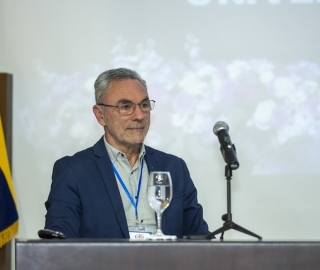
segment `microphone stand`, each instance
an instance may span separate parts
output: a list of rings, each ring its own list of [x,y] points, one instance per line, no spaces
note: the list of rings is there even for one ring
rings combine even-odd
[[[222,233],[220,239],[223,240],[224,232],[230,229],[233,229],[252,236],[257,238],[262,241],[262,237],[253,233],[246,229],[238,225],[232,221],[231,206],[231,183],[232,171],[228,163],[225,167],[225,175],[227,182],[227,214],[222,215],[222,220],[225,221],[222,227],[205,236],[205,239],[209,239],[213,238],[216,234]]]

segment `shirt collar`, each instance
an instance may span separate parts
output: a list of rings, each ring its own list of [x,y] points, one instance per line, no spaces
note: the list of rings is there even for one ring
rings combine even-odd
[[[104,143],[108,154],[113,164],[118,158],[122,158],[125,157],[125,154],[112,146],[108,143],[105,137],[106,136],[103,136],[104,140]],[[142,142],[140,149],[139,158],[140,162],[144,157],[146,152],[145,150],[145,146]]]

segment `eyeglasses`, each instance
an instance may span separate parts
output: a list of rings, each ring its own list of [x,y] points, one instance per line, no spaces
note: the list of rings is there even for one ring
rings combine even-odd
[[[155,103],[155,101],[153,100],[144,100],[138,104],[132,102],[128,102],[120,103],[120,104],[116,106],[112,105],[108,105],[103,103],[96,104],[101,106],[117,108],[119,113],[123,115],[130,115],[134,113],[137,104],[138,106],[139,106],[141,111],[145,113],[149,112],[154,109]]]

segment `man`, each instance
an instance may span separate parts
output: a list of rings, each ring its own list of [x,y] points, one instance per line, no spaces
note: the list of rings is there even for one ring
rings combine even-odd
[[[156,230],[156,223],[155,212],[148,204],[146,190],[149,171],[167,171],[171,173],[173,189],[173,198],[168,208],[164,211],[162,221],[163,234],[176,235],[179,239],[185,235],[203,235],[209,233],[207,224],[203,218],[203,210],[197,199],[197,192],[185,163],[182,159],[157,150],[147,146],[143,143],[148,131],[150,123],[150,111],[154,108],[155,102],[149,99],[146,83],[136,72],[128,69],[121,68],[107,71],[99,75],[95,83],[95,93],[96,103],[93,107],[93,112],[99,124],[103,126],[105,134],[94,146],[79,152],[72,156],[63,157],[54,164],[51,189],[48,199],[45,204],[47,210],[45,228],[61,232],[70,238],[134,238],[136,234],[153,234]]]

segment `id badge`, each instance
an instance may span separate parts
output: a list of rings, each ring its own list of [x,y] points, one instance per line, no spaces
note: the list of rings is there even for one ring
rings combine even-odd
[[[130,239],[131,240],[147,240],[150,235],[152,235],[152,232],[148,232],[136,231],[129,231]]]

